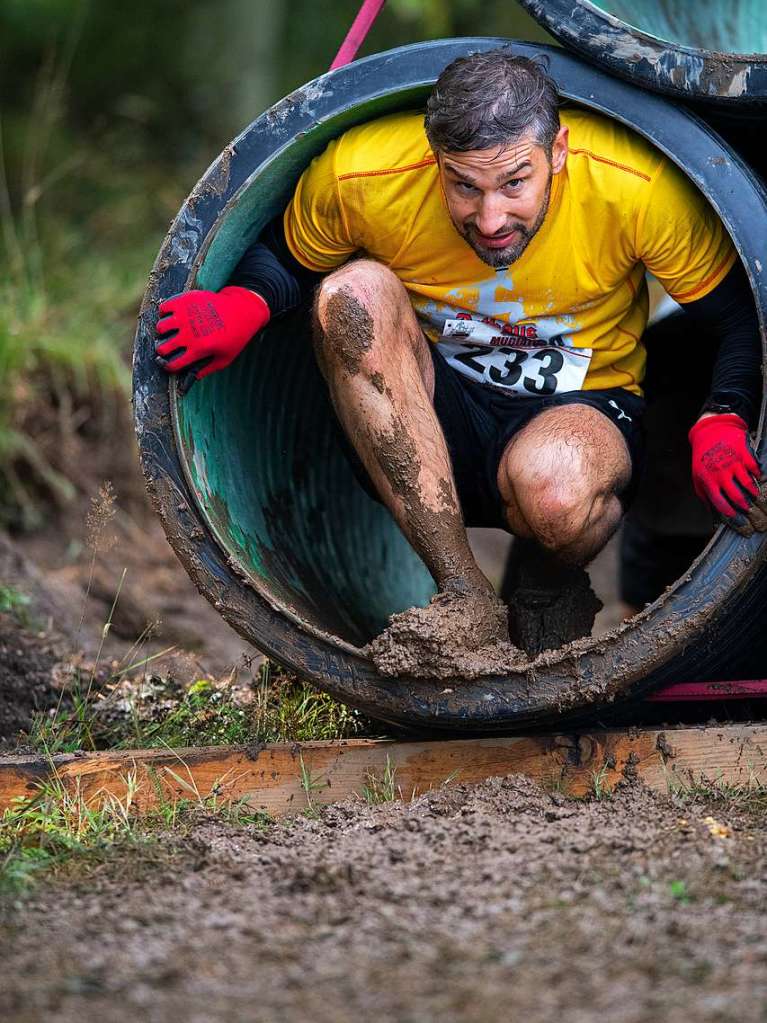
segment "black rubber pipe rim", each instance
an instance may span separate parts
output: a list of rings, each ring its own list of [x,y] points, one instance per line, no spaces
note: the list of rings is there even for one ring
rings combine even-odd
[[[641,86],[676,98],[696,101],[718,107],[762,106],[767,105],[767,54],[724,53],[687,46],[658,38],[630,25],[587,0],[520,0],[521,4],[531,16],[566,47],[580,54],[601,68]]]
[[[134,362],[134,409],[141,458],[148,489],[172,545],[198,588],[243,637],[279,662],[370,716],[411,727],[476,733],[506,731],[583,714],[584,710],[635,696],[677,678],[715,677],[731,661],[733,651],[751,649],[762,641],[761,606],[767,591],[767,577],[761,570],[767,555],[767,536],[758,534],[747,540],[721,528],[701,557],[666,595],[612,635],[597,642],[583,641],[565,655],[545,654],[524,671],[507,676],[445,685],[405,678],[383,679],[366,659],[304,629],[278,611],[250,584],[211,534],[185,478],[171,418],[176,387],[153,362],[153,339],[159,301],[192,286],[207,244],[250,177],[297,136],[323,120],[381,95],[412,97],[415,90],[429,88],[445,65],[459,56],[509,43],[504,39],[470,38],[415,44],[367,58],[319,78],[291,94],[251,124],[224,152],[196,186],[171,228],[152,271],[139,315]],[[750,278],[764,336],[767,284],[762,265],[767,194],[739,157],[700,119],[658,97],[641,92],[558,49],[514,42],[517,52],[531,56],[545,51],[563,96],[619,120],[647,138],[684,169],[709,200],[729,230]],[[758,452],[766,455],[763,437]]]

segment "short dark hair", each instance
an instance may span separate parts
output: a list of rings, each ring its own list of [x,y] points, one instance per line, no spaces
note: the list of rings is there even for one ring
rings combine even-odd
[[[507,144],[529,131],[550,156],[554,139],[560,127],[558,108],[559,100],[556,84],[547,72],[547,57],[528,58],[514,55],[508,46],[457,58],[442,71],[428,100],[425,127],[432,150],[447,152],[464,152]]]

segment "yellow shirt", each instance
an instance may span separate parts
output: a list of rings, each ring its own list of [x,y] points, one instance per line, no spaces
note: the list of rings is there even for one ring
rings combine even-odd
[[[611,119],[578,109],[562,110],[562,122],[569,126],[569,152],[564,170],[553,178],[550,205],[543,224],[522,255],[509,269],[497,270],[484,263],[456,231],[449,218],[434,156],[425,137],[422,114],[399,113],[353,128],[328,146],[303,173],[284,217],[286,239],[295,259],[315,271],[330,272],[358,252],[386,264],[404,284],[425,332],[458,372],[507,393],[536,394],[620,386],[640,395],[646,355],[640,339],[647,323],[648,303],[645,268],[654,274],[672,297],[683,304],[705,296],[725,277],[737,255],[718,217],[689,179],[649,143]]]

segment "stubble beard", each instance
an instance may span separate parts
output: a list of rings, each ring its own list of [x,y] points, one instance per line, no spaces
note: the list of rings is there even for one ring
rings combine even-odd
[[[481,245],[473,234],[473,225],[460,225],[454,224],[459,233],[481,260],[488,265],[496,269],[502,269],[508,267],[519,259],[542,225],[549,207],[552,180],[550,176],[543,202],[534,223],[529,227],[519,223],[514,223],[508,226],[518,233],[519,237],[514,243],[502,249],[492,249]]]

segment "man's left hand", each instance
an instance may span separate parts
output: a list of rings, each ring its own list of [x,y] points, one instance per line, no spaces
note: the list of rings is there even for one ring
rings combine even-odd
[[[698,497],[710,504],[721,515],[725,522],[742,535],[751,536],[754,531],[767,531],[767,494],[760,491],[759,482],[761,478],[760,468],[750,443],[747,424],[735,413],[703,415],[694,425],[688,434],[692,449],[692,472],[694,489]]]

